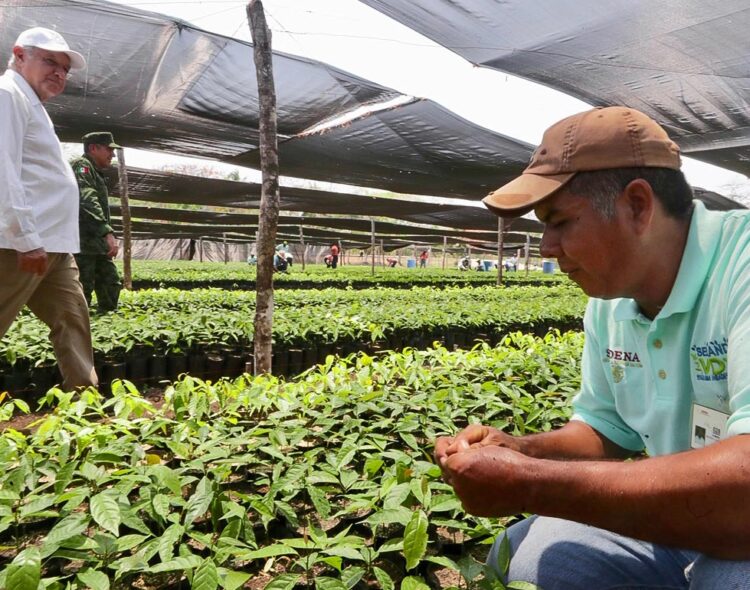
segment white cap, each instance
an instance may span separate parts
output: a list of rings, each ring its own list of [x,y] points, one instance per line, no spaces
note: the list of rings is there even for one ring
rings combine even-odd
[[[42,27],[35,27],[24,31],[18,36],[14,46],[36,47],[53,52],[65,53],[70,58],[71,70],[80,70],[86,68],[86,63],[84,57],[79,53],[70,49],[64,38],[58,32]]]

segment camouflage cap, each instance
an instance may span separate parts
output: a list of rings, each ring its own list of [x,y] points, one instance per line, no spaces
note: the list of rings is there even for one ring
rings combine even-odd
[[[84,145],[104,145],[113,148],[119,148],[123,147],[115,143],[111,132],[100,131],[98,132],[92,132],[85,135],[82,138]]]

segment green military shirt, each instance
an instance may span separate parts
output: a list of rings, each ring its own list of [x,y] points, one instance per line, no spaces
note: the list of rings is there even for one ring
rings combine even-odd
[[[108,250],[105,237],[109,233],[114,233],[110,223],[110,213],[108,199],[108,191],[104,177],[95,167],[86,155],[74,159],[71,163],[79,188],[80,198],[79,216],[80,254],[106,254]]]

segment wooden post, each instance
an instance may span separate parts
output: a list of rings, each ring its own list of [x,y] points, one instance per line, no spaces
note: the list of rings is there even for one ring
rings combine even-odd
[[[526,234],[525,255],[526,278],[529,274],[530,258],[530,234],[528,233]]]
[[[371,219],[371,274],[374,275],[375,273],[375,258],[376,254],[375,249],[376,249],[375,228],[375,223],[374,219]]]
[[[226,236],[226,232],[222,234],[223,238],[224,256],[224,263],[227,264],[228,262],[228,245]]]
[[[124,152],[124,148],[116,148],[118,164],[119,182],[119,188],[121,204],[121,210],[123,230],[123,285],[125,289],[132,290],[132,268],[131,263],[132,251],[131,228],[131,218],[129,206],[128,180]]]
[[[384,245],[384,241],[381,237],[380,244],[381,262],[381,266],[385,267],[386,265],[385,258]]]
[[[257,245],[256,308],[254,322],[254,371],[256,375],[271,372],[274,295],[273,288],[273,260],[278,222],[278,214],[280,201],[276,101],[272,62],[271,33],[268,28],[261,0],[250,0],[247,5],[247,13],[254,45],[254,56],[259,96],[259,140],[262,182]]]
[[[199,262],[203,262],[203,240],[202,236],[200,236],[198,241],[199,257]]]
[[[303,228],[301,224],[299,227],[299,231],[300,241],[302,248],[302,269],[304,272],[305,268],[306,248],[304,237]]]
[[[498,262],[497,285],[501,286],[503,282],[503,257],[504,235],[504,218],[498,216],[498,233],[497,256]]]
[[[446,266],[447,246],[447,236],[443,236],[443,249],[442,264],[442,268],[444,271]]]

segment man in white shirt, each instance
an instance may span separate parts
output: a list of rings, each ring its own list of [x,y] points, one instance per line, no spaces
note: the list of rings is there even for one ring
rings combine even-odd
[[[79,251],[78,213],[78,188],[72,170],[65,160],[51,121],[42,103],[63,93],[69,72],[86,68],[84,57],[71,49],[61,35],[49,29],[35,27],[21,33],[15,43],[7,70],[0,78],[0,275],[0,338],[4,335],[25,304],[50,327],[50,335],[66,389],[96,384],[88,311],[73,254]]]

